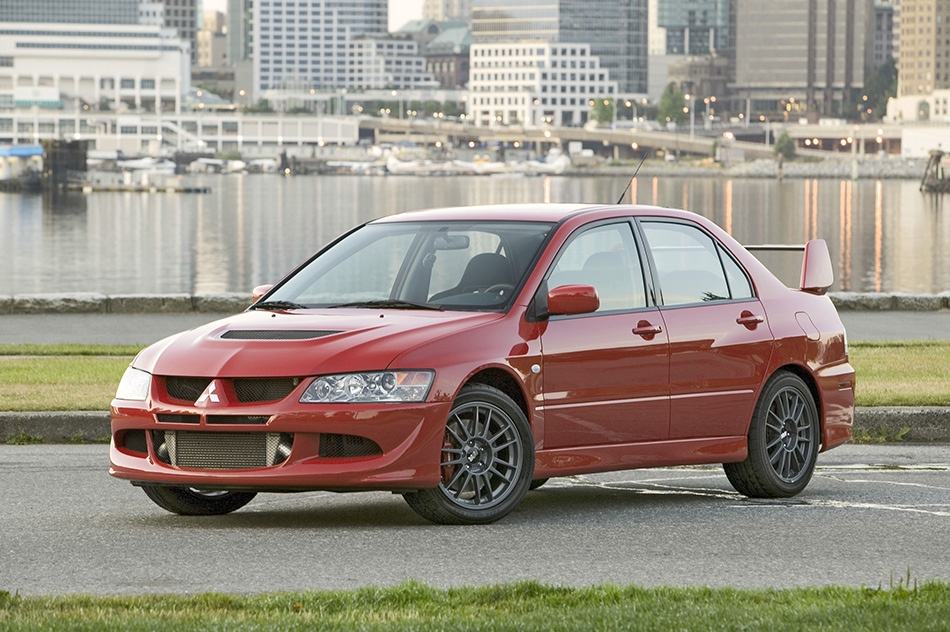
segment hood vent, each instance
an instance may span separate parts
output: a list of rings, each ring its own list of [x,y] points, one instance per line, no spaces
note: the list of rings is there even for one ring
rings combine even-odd
[[[330,335],[341,333],[340,331],[318,330],[263,330],[241,329],[233,329],[227,331],[220,336],[223,339],[252,340],[309,340],[321,338]]]

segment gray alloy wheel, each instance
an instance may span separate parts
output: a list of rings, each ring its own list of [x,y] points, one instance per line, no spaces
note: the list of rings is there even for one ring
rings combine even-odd
[[[221,515],[233,512],[247,504],[255,497],[257,493],[249,492],[215,491],[181,487],[170,487],[155,485],[142,485],[142,489],[150,499],[160,507],[172,513],[183,515]]]
[[[756,406],[748,437],[748,458],[740,463],[724,464],[726,475],[736,490],[747,496],[773,498],[794,496],[804,490],[811,478],[815,467],[820,441],[820,427],[818,411],[813,395],[801,378],[789,372],[779,372],[772,377],[766,385]]]
[[[534,466],[533,438],[524,413],[507,395],[492,387],[473,383],[463,388],[448,417],[440,459],[441,479],[439,487],[403,494],[412,509],[430,521],[447,524],[481,524],[493,522],[505,516],[519,504],[530,484]]]

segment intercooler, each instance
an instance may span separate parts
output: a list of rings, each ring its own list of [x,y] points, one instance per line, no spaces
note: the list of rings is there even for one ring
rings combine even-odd
[[[217,470],[250,469],[269,467],[283,463],[290,455],[294,434],[286,433],[239,432],[213,432],[170,430],[155,430],[153,436],[157,459],[169,465],[187,468]]]

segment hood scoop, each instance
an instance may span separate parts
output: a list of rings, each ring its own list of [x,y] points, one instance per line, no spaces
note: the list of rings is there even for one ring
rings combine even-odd
[[[295,341],[316,339],[335,334],[341,333],[340,331],[324,330],[275,330],[253,329],[232,329],[221,334],[220,338],[224,339],[247,340],[291,340]]]

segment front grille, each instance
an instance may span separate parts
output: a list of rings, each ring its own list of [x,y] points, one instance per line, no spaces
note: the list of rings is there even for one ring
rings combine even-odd
[[[253,340],[312,340],[339,333],[339,331],[319,330],[247,330],[235,329],[227,331],[219,337],[226,339]]]
[[[234,389],[238,399],[241,403],[278,401],[289,395],[300,382],[299,378],[238,378],[233,380]]]
[[[246,403],[279,401],[288,396],[301,382],[301,378],[234,378],[231,382],[239,402]],[[212,378],[198,377],[166,376],[165,381],[166,391],[172,399],[195,403],[212,381]]]
[[[165,377],[165,389],[171,397],[177,399],[190,402],[195,402],[201,395],[211,382],[213,378],[201,377],[190,377],[169,376]]]
[[[343,458],[354,457],[377,456],[382,454],[381,448],[373,441],[367,438],[358,436],[341,434],[320,434],[320,441],[319,456],[323,458]]]
[[[179,467],[213,470],[248,469],[270,467],[284,462],[290,456],[294,434],[284,433],[236,432],[169,431],[152,431],[158,459],[166,464]]]
[[[254,425],[262,425],[267,423],[270,417],[267,415],[209,415],[205,418],[208,424],[231,424]]]

